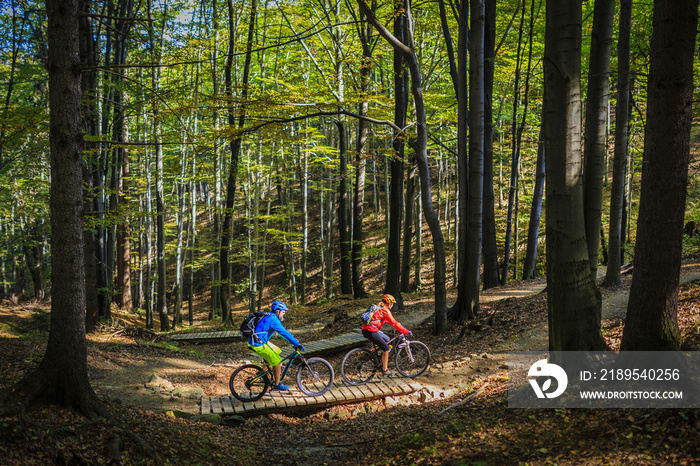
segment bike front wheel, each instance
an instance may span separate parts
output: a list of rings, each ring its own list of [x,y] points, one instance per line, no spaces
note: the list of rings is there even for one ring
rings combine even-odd
[[[370,381],[376,372],[378,367],[375,355],[369,350],[365,348],[355,348],[346,354],[341,365],[341,374],[344,381],[351,385],[361,385]]]
[[[334,371],[332,365],[324,359],[316,357],[306,359],[306,363],[302,363],[299,367],[296,378],[298,388],[307,396],[319,396],[325,393],[331,388],[334,378]]]
[[[238,367],[232,374],[229,381],[229,387],[232,394],[236,399],[245,402],[255,401],[261,398],[271,386],[271,380],[268,372],[259,366],[252,364],[249,364]]]
[[[396,352],[395,359],[395,364],[397,369],[400,374],[406,377],[413,378],[418,376],[425,372],[429,366],[431,357],[429,348],[424,343],[417,341],[409,341],[407,340],[399,346]]]

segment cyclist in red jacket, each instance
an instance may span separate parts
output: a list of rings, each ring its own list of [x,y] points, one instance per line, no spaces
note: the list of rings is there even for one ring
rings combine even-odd
[[[391,313],[391,308],[396,301],[392,295],[388,294],[384,294],[382,298],[382,304],[379,308],[373,315],[370,321],[362,326],[362,332],[363,336],[383,350],[382,357],[382,366],[384,375],[391,375],[395,372],[388,370],[389,352],[390,348],[388,344],[391,338],[381,331],[382,326],[387,323],[404,335],[411,335],[412,333],[398,322]]]

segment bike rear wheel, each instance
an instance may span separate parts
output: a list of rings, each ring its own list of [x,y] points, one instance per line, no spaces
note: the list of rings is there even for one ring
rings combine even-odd
[[[296,380],[298,388],[308,396],[319,396],[325,393],[331,388],[334,378],[334,371],[332,365],[324,359],[316,357],[306,359],[306,363],[302,362],[297,373]]]
[[[346,354],[341,365],[341,374],[344,381],[351,385],[361,385],[370,381],[378,369],[377,360],[374,353],[365,348],[355,348]]]
[[[261,398],[271,386],[271,380],[268,372],[259,366],[252,364],[246,364],[236,369],[232,374],[229,381],[229,387],[232,394],[236,399],[244,402],[255,401]]]
[[[397,369],[400,374],[406,377],[413,378],[418,376],[425,372],[429,366],[431,357],[429,348],[424,343],[417,341],[406,341],[400,345],[396,352],[395,359],[395,364]]]

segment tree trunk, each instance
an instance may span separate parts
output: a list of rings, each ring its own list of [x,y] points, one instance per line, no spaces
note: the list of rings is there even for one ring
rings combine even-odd
[[[429,164],[427,157],[427,120],[422,91],[420,68],[415,52],[411,26],[408,30],[408,42],[411,46],[406,46],[391,34],[384,25],[379,22],[364,0],[358,0],[359,7],[367,15],[368,19],[389,44],[396,50],[402,53],[409,69],[411,80],[411,91],[413,96],[417,123],[416,155],[421,183],[421,196],[423,204],[423,212],[430,229],[433,241],[434,255],[435,316],[435,334],[441,334],[447,331],[446,292],[446,267],[445,244],[438,218],[433,207],[431,189]],[[412,17],[410,11],[410,2],[404,2],[408,19],[412,23]]]
[[[624,203],[627,172],[630,89],[630,41],[632,0],[621,0],[620,7],[620,20],[617,51],[618,65],[617,100],[615,114],[615,141],[613,167],[613,179],[611,188],[608,251],[610,251],[607,266],[604,286],[615,286],[621,284],[622,248],[622,233],[624,225],[623,207]]]
[[[153,128],[156,145],[155,149],[156,157],[156,245],[157,276],[156,297],[156,312],[158,313],[161,331],[166,331],[170,329],[166,293],[165,232],[165,208],[163,178],[164,180],[163,152],[159,105],[159,101],[156,96],[153,100]],[[149,37],[152,49],[152,57],[154,65],[152,72],[152,92],[157,93],[160,81],[160,69],[156,65],[162,61],[163,34],[161,34],[159,46],[156,46],[153,21],[149,21]],[[148,0],[148,18],[152,19],[151,1]],[[167,9],[167,2],[163,8]]]
[[[222,321],[223,325],[232,325],[232,321],[230,297],[230,267],[229,263],[230,249],[230,243],[232,236],[232,221],[238,171],[238,167],[242,142],[242,136],[236,135],[230,143],[230,155],[228,181],[227,185],[224,218],[222,228],[221,250],[220,255],[221,290]],[[257,0],[252,0],[248,30],[245,59],[241,87],[241,102],[239,106],[237,122],[233,108],[233,94],[231,78],[235,31],[233,25],[234,12],[232,0],[228,0],[229,20],[229,55],[226,67],[226,75],[227,95],[229,99],[229,127],[232,131],[237,125],[239,129],[244,126],[246,118],[246,102],[248,95],[248,90],[252,52],[252,45],[255,29],[255,21],[257,13]]]
[[[213,183],[214,187],[213,214],[212,223],[214,239],[214,250],[216,255],[220,257],[221,249],[221,170],[222,166],[221,145],[217,137],[214,141],[215,146],[214,151],[214,179]],[[219,96],[218,52],[219,34],[219,27],[218,2],[212,2],[212,27],[214,38],[212,46],[211,65],[211,78],[213,95],[218,98]],[[219,262],[215,260],[211,264],[211,279],[210,294],[211,296],[209,318],[211,320],[218,314],[221,308],[220,303],[221,294]],[[219,114],[216,106],[213,106],[212,117],[212,124],[214,128],[219,127]]]
[[[541,212],[544,188],[545,176],[545,146],[542,140],[542,131],[541,129],[538,147],[538,153],[536,163],[536,174],[530,213],[527,243],[526,254],[523,266],[523,279],[528,280],[537,278],[537,263],[539,232],[539,226],[541,219]]]
[[[358,131],[358,142],[356,156],[356,165],[354,195],[353,224],[352,247],[352,274],[353,294],[356,299],[364,298],[367,296],[364,285],[362,266],[363,262],[362,252],[363,246],[363,233],[362,229],[364,213],[365,183],[365,171],[366,163],[364,157],[366,150],[367,140],[367,129],[365,121],[360,121]],[[363,109],[361,113],[367,114],[368,107],[368,103],[365,102],[360,105]]]
[[[387,275],[384,292],[393,295],[396,299],[399,310],[404,308],[400,284],[401,256],[401,228],[403,211],[404,181],[405,133],[394,135],[393,149],[394,153],[390,163],[391,176],[390,195],[390,206],[387,210],[389,218],[389,232],[387,252]],[[409,88],[409,77],[404,65],[403,55],[394,50],[393,60],[394,82],[394,122],[397,127],[402,129],[406,126]],[[394,3],[394,36],[406,45],[408,21],[401,0]],[[409,228],[408,239],[409,248],[404,247],[404,253],[409,252],[409,254],[404,256],[404,261],[410,264],[410,230]],[[406,223],[410,226],[410,221],[407,212]]]
[[[350,232],[348,222],[348,193],[347,182],[348,178],[347,161],[347,137],[345,131],[345,124],[340,120],[335,120],[339,135],[339,174],[340,180],[338,190],[338,221],[341,274],[341,294],[348,295],[352,293],[351,263]]]
[[[584,211],[589,258],[589,263],[594,280],[597,274],[603,194],[603,175],[607,150],[607,135],[606,126],[608,107],[610,64],[615,4],[614,0],[595,0],[592,32],[587,105],[586,109],[584,149]]]
[[[480,307],[479,298],[482,243],[483,213],[484,153],[484,109],[485,105],[484,72],[484,38],[485,16],[485,0],[471,0],[471,22],[469,54],[470,58],[469,89],[470,98],[469,119],[470,124],[469,143],[469,192],[466,267],[464,272],[465,278],[462,286],[466,289],[466,305],[457,317],[458,321],[463,322],[477,315]]]
[[[46,402],[72,408],[89,417],[106,416],[107,412],[90,385],[87,370],[87,348],[85,336],[85,299],[83,241],[83,203],[82,160],[83,138],[81,122],[81,83],[78,29],[79,0],[47,0],[49,54],[48,67],[49,72],[51,181],[50,192],[52,279],[52,298],[49,336],[45,355],[37,370],[20,381],[7,393],[24,398],[24,403]]]
[[[407,293],[411,291],[410,281],[411,265],[411,260],[412,256],[411,251],[412,239],[414,235],[413,228],[415,214],[414,209],[416,202],[416,177],[417,167],[415,163],[415,156],[412,156],[409,163],[409,167],[406,181],[405,206],[405,215],[403,233],[403,255],[401,267],[401,291]]]
[[[457,155],[458,185],[456,205],[457,215],[457,224],[455,236],[457,245],[455,258],[456,264],[455,281],[458,287],[458,298],[449,313],[455,315],[460,315],[464,313],[467,306],[467,288],[464,283],[465,277],[465,268],[467,263],[468,219],[469,174],[468,153],[469,104],[468,97],[468,68],[467,64],[469,43],[469,9],[470,5],[468,1],[460,3],[458,18],[458,41],[456,55],[454,51],[453,40],[449,28],[447,15],[444,0],[439,1],[441,24],[446,47],[450,74],[457,104]]]
[[[504,244],[504,258],[502,266],[501,279],[501,286],[507,283],[510,262],[512,230],[513,230],[513,218],[518,214],[514,212],[515,208],[515,201],[517,190],[517,184],[519,179],[520,157],[520,133],[517,128],[517,117],[520,99],[520,80],[521,52],[525,13],[526,8],[523,2],[522,7],[516,56],[512,115],[511,130],[512,136],[510,181],[509,185],[506,228]]]
[[[581,66],[581,0],[573,2],[547,2],[544,65],[544,97],[543,114],[546,161],[546,199],[547,279],[549,330],[549,350],[554,351],[577,351],[602,350],[606,348],[600,329],[602,299],[589,266],[585,235],[581,157],[581,111],[580,88]]]
[[[26,265],[33,283],[33,298],[37,301],[41,300],[43,284],[42,275],[42,259],[41,244],[43,239],[39,233],[39,225],[34,225],[26,228],[23,234],[27,236],[28,240],[24,248],[24,257],[26,261]]]
[[[495,52],[496,12],[496,0],[486,0],[484,39],[484,82],[485,88],[484,143],[484,161],[483,230],[482,236],[483,250],[483,266],[482,289],[494,288],[500,285],[495,218],[495,199],[493,181],[494,176],[493,171],[493,87],[495,68],[494,62]]]
[[[364,288],[362,251],[363,247],[363,226],[365,191],[366,163],[368,131],[368,123],[364,118],[360,118],[358,122],[356,152],[355,160],[356,164],[354,194],[352,246],[352,276],[353,294],[356,299],[365,298],[367,294]],[[361,18],[358,29],[363,54],[360,69],[360,92],[359,115],[365,118],[368,114],[369,108],[368,96],[370,85],[370,76],[372,69],[372,50],[373,46],[372,27]]]
[[[117,281],[119,289],[119,305],[124,309],[131,310],[133,306],[131,288],[131,243],[129,223],[128,221],[118,225],[117,232]],[[123,152],[121,183],[120,192],[120,204],[124,206],[128,205],[129,179],[130,174],[129,155],[129,149],[124,147]],[[128,134],[125,126],[124,131],[124,139],[128,141]]]
[[[675,351],[680,349],[680,332],[677,319],[678,296],[687,182],[690,153],[690,133],[693,116],[693,69],[696,31],[698,20],[698,0],[657,0],[654,5],[648,89],[648,114],[645,137],[639,214],[637,228],[635,267],[621,348],[625,351]]]
[[[127,197],[124,192],[128,190],[128,182],[125,178],[128,174],[128,148],[120,144],[128,142],[125,106],[126,94],[124,90],[125,76],[122,66],[127,64],[127,41],[131,25],[127,19],[132,15],[133,5],[132,0],[119,0],[115,27],[114,64],[118,66],[115,71],[114,82],[116,88],[114,92],[113,141],[118,145],[114,152],[114,158],[112,184],[113,192],[111,209],[115,211],[117,218],[123,218],[129,215],[122,211]],[[117,222],[114,227],[115,272],[116,286],[114,293],[114,301],[121,308],[131,309],[130,276],[130,257],[128,222],[122,220]]]
[[[309,162],[308,164],[309,155],[308,150],[304,150],[303,160],[302,187],[302,243],[301,278],[301,303],[306,305],[307,297],[306,289],[307,287],[308,260],[309,236],[309,216],[308,212],[309,194]]]

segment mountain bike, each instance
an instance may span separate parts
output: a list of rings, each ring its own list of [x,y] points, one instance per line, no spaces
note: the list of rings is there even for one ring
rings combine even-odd
[[[280,384],[293,366],[297,366],[296,381],[297,386],[302,393],[309,396],[319,396],[329,391],[334,379],[334,371],[332,366],[327,360],[317,357],[306,358],[299,350],[299,348],[295,348],[291,354],[284,358],[282,362],[286,362],[281,373]],[[237,368],[232,374],[229,380],[229,387],[232,394],[236,399],[244,402],[255,401],[261,398],[268,390],[272,388],[274,379],[272,367],[268,366],[264,369],[256,364],[246,364]]]
[[[411,378],[417,377],[426,371],[430,363],[430,349],[423,343],[416,340],[408,340],[402,333],[389,341],[390,349],[390,359],[393,352],[397,371],[403,376]],[[370,381],[377,372],[381,372],[382,368],[379,350],[379,346],[374,343],[371,349],[365,347],[352,349],[344,357],[341,366],[341,374],[344,381],[351,385],[361,385]]]

